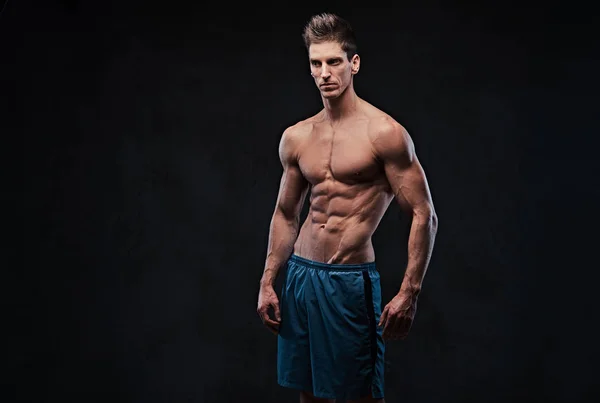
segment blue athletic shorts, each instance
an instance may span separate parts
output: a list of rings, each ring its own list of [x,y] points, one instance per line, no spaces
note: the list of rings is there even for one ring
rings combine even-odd
[[[279,385],[310,392],[317,397],[324,398],[353,400],[371,395],[375,398],[384,398],[384,354],[385,346],[382,336],[382,330],[377,326],[381,313],[381,299],[380,276],[374,262],[361,264],[328,264],[309,260],[292,254],[287,263],[286,276],[280,297],[281,320],[278,339],[277,368]]]

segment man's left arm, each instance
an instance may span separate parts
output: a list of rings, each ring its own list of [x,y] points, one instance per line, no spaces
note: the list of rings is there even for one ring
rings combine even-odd
[[[438,223],[425,173],[417,158],[412,140],[406,130],[399,124],[395,122],[389,122],[373,141],[374,151],[383,164],[387,178],[396,200],[403,210],[413,215],[408,242],[408,261],[403,280],[399,292],[385,307],[382,313],[379,325],[384,326],[383,337],[387,339],[403,339],[407,336],[416,312],[416,305],[433,249]]]

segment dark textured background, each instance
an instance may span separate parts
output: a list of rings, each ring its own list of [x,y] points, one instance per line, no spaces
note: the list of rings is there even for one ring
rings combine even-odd
[[[92,2],[72,1],[10,1],[0,19],[4,99],[3,131],[23,140],[23,271],[13,270],[6,305],[16,322],[8,331],[8,391],[19,402],[296,402],[297,393],[276,386],[276,339],[263,328],[255,311],[259,280],[264,262],[269,225],[281,172],[276,149],[283,129],[321,109],[300,36],[303,25],[313,13],[333,10],[349,20],[357,32],[362,65],[354,85],[358,94],[401,122],[411,134],[431,187],[441,226],[413,328],[408,340],[387,345],[387,402],[589,402],[597,394],[596,264],[585,255],[594,248],[598,190],[594,167],[596,148],[583,142],[598,136],[598,77],[600,60],[595,52],[594,14],[572,2],[554,9],[489,1],[472,6],[411,1],[377,9],[374,3],[257,7],[187,1],[125,1]],[[409,221],[393,203],[374,237],[385,305],[399,288],[405,262]]]

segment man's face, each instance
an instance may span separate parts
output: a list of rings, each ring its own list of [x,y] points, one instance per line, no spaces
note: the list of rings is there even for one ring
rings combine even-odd
[[[346,53],[342,50],[341,45],[337,42],[312,43],[309,48],[309,57],[311,72],[320,91],[322,96],[326,98],[335,98],[342,94],[351,81],[352,77],[358,70],[360,60],[358,55],[353,56],[352,61],[348,61]]]

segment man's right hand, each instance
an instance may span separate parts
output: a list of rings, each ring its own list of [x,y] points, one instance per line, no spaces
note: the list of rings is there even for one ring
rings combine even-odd
[[[267,285],[260,286],[257,311],[264,325],[273,333],[277,335],[279,332],[279,327],[281,320],[279,305],[279,301],[273,286]],[[275,320],[269,317],[269,308],[273,308]]]

